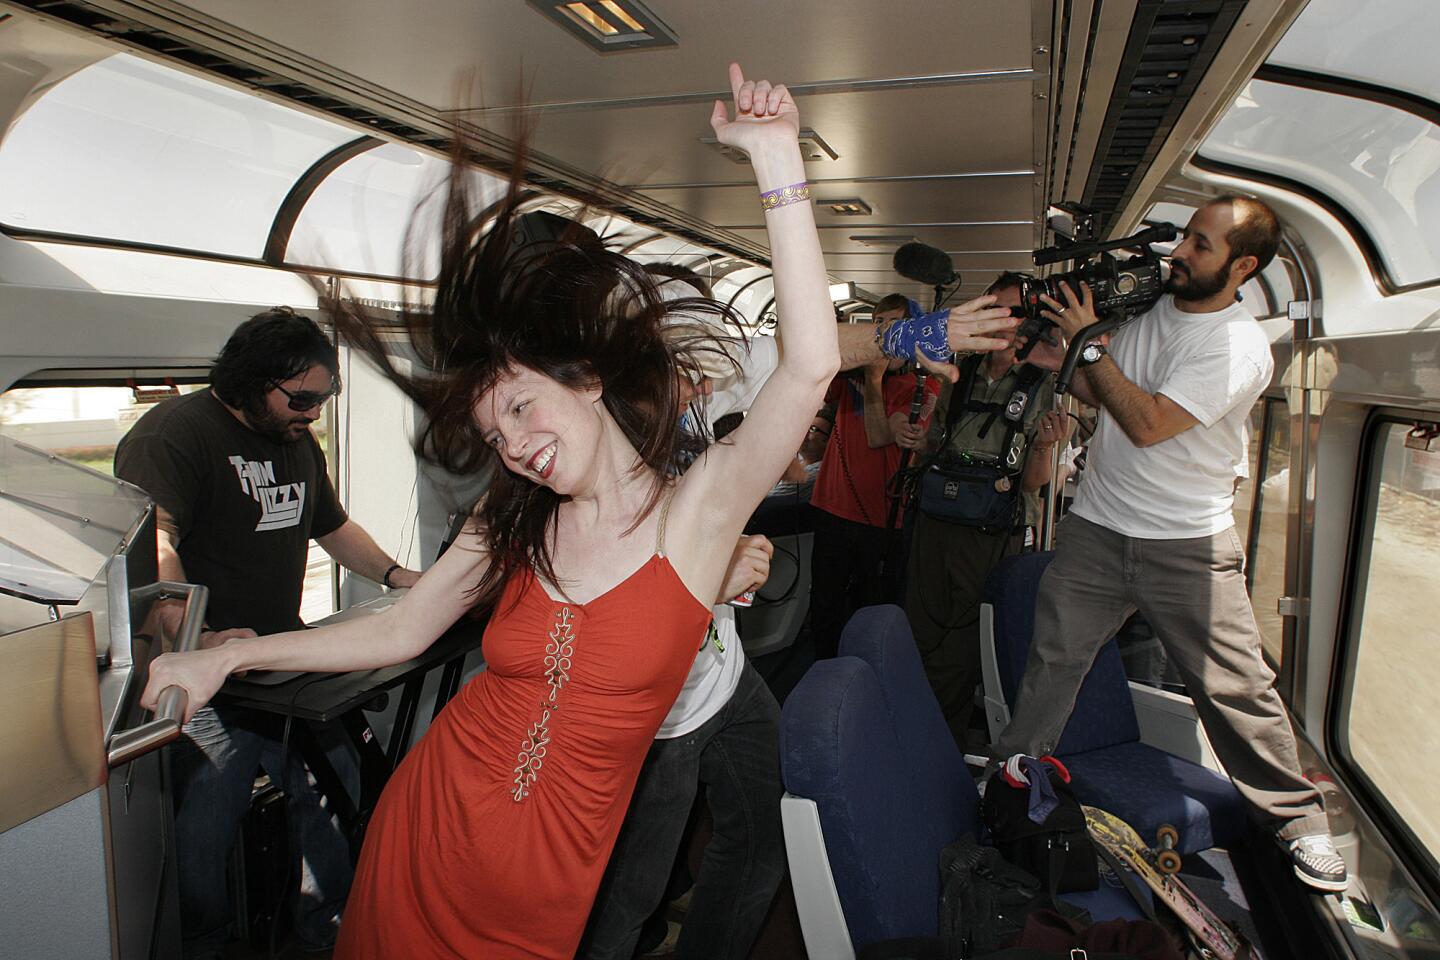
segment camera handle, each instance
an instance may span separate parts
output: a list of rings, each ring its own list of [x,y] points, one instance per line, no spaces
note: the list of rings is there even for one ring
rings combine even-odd
[[[1079,331],[1069,344],[1064,360],[1057,375],[1054,391],[1057,400],[1068,392],[1069,384],[1073,377],[1083,349],[1091,340],[1110,332],[1120,326],[1125,320],[1124,314],[1116,314],[1099,320]]]

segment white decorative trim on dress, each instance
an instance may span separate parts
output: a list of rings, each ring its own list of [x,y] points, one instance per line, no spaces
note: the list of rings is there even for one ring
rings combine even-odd
[[[542,707],[540,718],[530,726],[527,737],[522,743],[515,772],[512,798],[519,803],[530,795],[530,788],[537,779],[550,741],[548,722],[558,705],[558,694],[569,680],[575,639],[572,613],[566,605],[558,612],[546,646],[545,664],[549,697]]]

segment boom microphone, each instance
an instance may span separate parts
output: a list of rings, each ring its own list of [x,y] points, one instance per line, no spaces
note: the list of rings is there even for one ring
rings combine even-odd
[[[903,277],[931,286],[945,286],[959,282],[959,275],[955,272],[952,258],[942,250],[920,242],[909,242],[900,246],[894,254],[893,269]]]

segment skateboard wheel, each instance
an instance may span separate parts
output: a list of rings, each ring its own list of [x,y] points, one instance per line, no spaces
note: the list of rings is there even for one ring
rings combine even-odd
[[[1156,864],[1161,873],[1171,875],[1178,873],[1181,867],[1182,861],[1180,855],[1173,850],[1167,849],[1162,851],[1157,855]]]
[[[1178,846],[1179,836],[1176,828],[1168,824],[1164,824],[1159,827],[1157,831],[1157,836],[1158,846],[1163,849],[1169,850]]]

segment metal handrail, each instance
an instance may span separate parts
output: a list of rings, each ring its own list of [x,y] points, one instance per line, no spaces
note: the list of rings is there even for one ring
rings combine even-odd
[[[123,765],[179,738],[188,702],[188,692],[180,686],[168,686],[160,692],[154,719],[131,729],[115,733],[107,743],[108,765],[112,768]],[[190,652],[198,648],[208,601],[208,588],[202,585],[165,581],[160,581],[134,590],[131,597],[136,603],[180,599],[186,600],[182,621],[177,635],[176,652]]]

